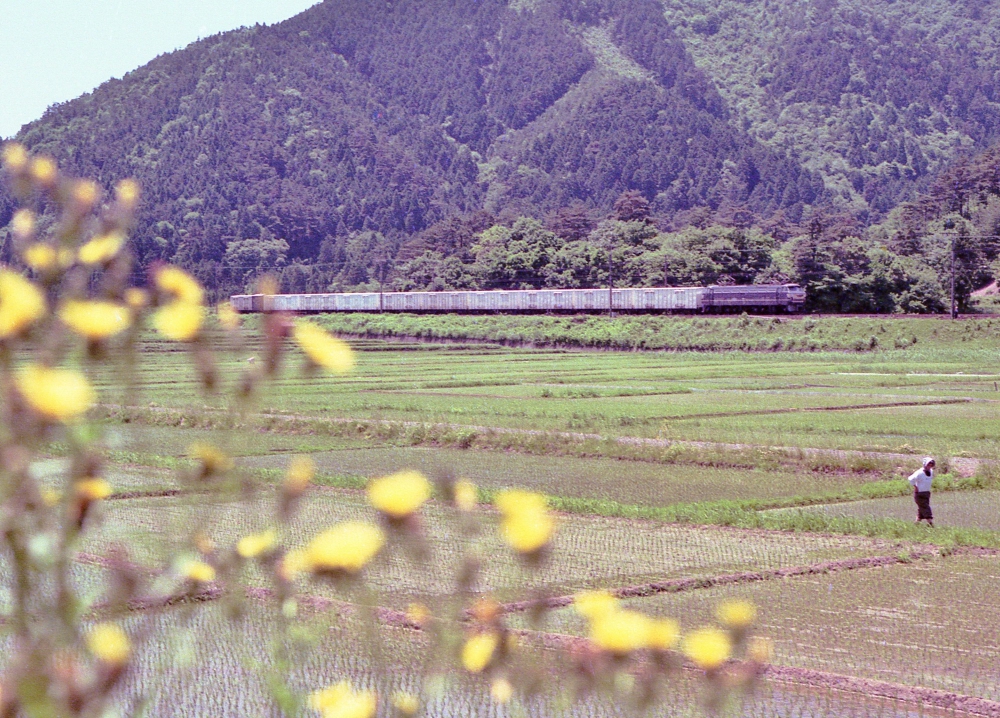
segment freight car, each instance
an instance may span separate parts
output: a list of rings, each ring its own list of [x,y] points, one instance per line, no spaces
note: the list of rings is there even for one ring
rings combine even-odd
[[[254,295],[233,295],[230,302],[236,311],[246,313],[273,312],[404,312],[427,313],[581,313],[610,311],[624,312],[679,312],[698,313],[723,312],[798,312],[802,307],[807,295],[797,284],[776,285],[726,286],[666,288],[570,289],[411,292]]]

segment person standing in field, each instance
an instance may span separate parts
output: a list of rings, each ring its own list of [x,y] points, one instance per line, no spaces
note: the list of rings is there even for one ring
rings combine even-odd
[[[915,472],[909,477],[908,482],[914,489],[914,497],[917,507],[917,516],[916,523],[926,520],[929,526],[933,527],[933,516],[930,503],[930,499],[935,463],[935,459],[926,456],[923,460],[923,468]]]

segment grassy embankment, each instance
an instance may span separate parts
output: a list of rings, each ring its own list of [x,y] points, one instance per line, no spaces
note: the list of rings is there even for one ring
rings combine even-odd
[[[672,316],[620,315],[612,318],[602,315],[486,315],[346,314],[322,316],[319,320],[326,328],[348,335],[370,338],[416,338],[428,340],[483,341],[519,346],[665,350],[722,351],[866,351],[927,346],[963,345],[996,348],[1000,343],[1000,319],[991,317],[952,321],[939,317],[918,317],[752,316]]]

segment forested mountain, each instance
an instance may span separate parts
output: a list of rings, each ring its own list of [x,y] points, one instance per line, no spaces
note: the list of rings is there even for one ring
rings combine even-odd
[[[321,290],[362,286],[384,278],[401,286],[509,285],[566,282],[580,286],[600,281],[602,246],[630,246],[634,280],[649,283],[713,275],[681,272],[713,227],[736,228],[748,244],[731,250],[752,265],[762,249],[780,254],[788,237],[848,232],[870,243],[865,228],[883,221],[885,237],[903,234],[899,203],[917,198],[955,159],[987,149],[1000,135],[1000,3],[990,0],[895,2],[889,0],[392,0],[328,0],[281,24],[237,30],[200,41],[50,110],[16,137],[33,151],[51,153],[72,172],[95,177],[107,185],[126,175],[140,179],[146,196],[134,246],[142,266],[160,258],[179,263],[222,292],[243,289],[260,271],[278,270],[286,289]],[[532,280],[528,268],[493,267],[514,236],[541,241]],[[742,282],[788,277],[793,267],[769,261],[755,268],[730,266],[715,277]],[[13,207],[8,195],[0,193],[0,226],[6,225]],[[667,249],[658,229],[689,232]],[[608,228],[610,215],[633,229]],[[3,257],[12,256],[4,234]]]

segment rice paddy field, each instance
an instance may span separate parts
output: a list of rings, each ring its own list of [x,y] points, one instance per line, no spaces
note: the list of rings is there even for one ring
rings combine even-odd
[[[561,646],[587,634],[567,598],[584,589],[607,589],[638,611],[677,618],[686,630],[712,622],[715,606],[728,599],[746,599],[758,606],[757,632],[774,640],[773,666],[741,701],[720,708],[719,715],[801,717],[1000,716],[1000,519],[1000,343],[991,324],[966,332],[951,327],[937,346],[928,324],[918,343],[883,341],[879,351],[591,351],[507,347],[489,343],[353,340],[358,367],[345,378],[303,372],[296,355],[252,407],[233,412],[222,399],[262,355],[251,324],[244,341],[228,341],[218,359],[219,393],[204,395],[186,350],[147,337],[133,379],[141,403],[112,390],[118,376],[101,380],[104,472],[116,491],[91,518],[74,575],[95,616],[101,611],[104,557],[115,551],[150,576],[206,545],[226,557],[241,537],[273,526],[278,500],[275,486],[292,457],[311,456],[319,473],[293,520],[281,527],[281,542],[296,548],[338,521],[378,520],[361,490],[370,479],[409,467],[441,482],[467,477],[479,487],[481,504],[471,515],[456,510],[438,494],[421,511],[419,543],[391,534],[390,546],[368,567],[364,586],[298,580],[300,614],[274,599],[276,588],[266,568],[248,565],[229,576],[241,590],[128,613],[125,622],[140,648],[115,701],[120,714],[243,716],[281,715],[272,696],[276,671],[300,693],[350,678],[354,686],[419,693],[427,716],[707,716],[702,679],[686,668],[662,687],[668,699],[649,712],[601,693],[568,702],[573,685]],[[454,655],[430,652],[427,634],[387,621],[363,621],[366,611],[401,612],[416,601],[451,617],[486,594],[508,606],[510,624],[523,632],[520,669],[541,675],[538,691],[498,706],[487,680],[462,673]],[[556,511],[557,531],[541,565],[526,567],[500,541],[491,496],[509,486],[542,492]],[[925,454],[936,456],[941,469],[933,498],[937,527],[913,526],[913,503],[904,480]],[[191,478],[195,443],[212,443],[235,460],[225,492],[208,493]],[[48,485],[65,467],[67,437],[55,435],[30,471]],[[512,602],[542,598],[548,610],[523,612]],[[397,715],[386,701],[378,715]],[[472,582],[460,570],[475,565]]]
[[[985,528],[1000,532],[1000,491],[985,491],[945,493],[934,496],[932,507],[936,522],[947,525]],[[914,512],[914,503],[911,497],[893,497],[895,498],[878,499],[814,506],[806,508],[776,509],[772,512],[817,512],[835,516],[870,518],[875,517],[891,517],[903,520],[909,519]]]

